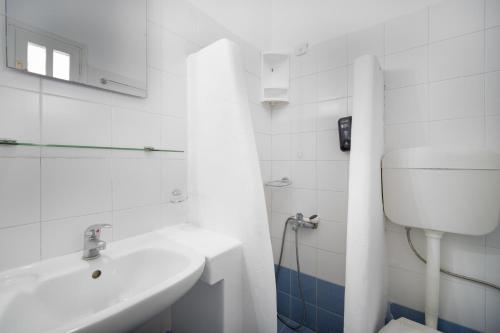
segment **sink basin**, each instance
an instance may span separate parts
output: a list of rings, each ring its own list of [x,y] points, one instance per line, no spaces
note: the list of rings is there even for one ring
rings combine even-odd
[[[172,304],[191,288],[201,276],[204,266],[204,257],[189,249],[165,240],[159,234],[150,234],[112,243],[99,259],[88,262],[81,260],[81,252],[49,260],[0,274],[0,332],[18,333],[25,332],[125,332],[136,327]]]

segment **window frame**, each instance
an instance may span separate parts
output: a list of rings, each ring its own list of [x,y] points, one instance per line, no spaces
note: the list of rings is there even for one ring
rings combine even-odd
[[[68,81],[72,80],[71,79],[71,70],[72,58],[71,54],[69,54],[63,51],[57,49],[53,49],[52,52],[53,61],[52,64],[52,77],[58,79]],[[55,76],[55,69],[54,71],[55,63],[55,55],[58,54],[59,54],[69,58],[69,68],[67,69],[68,71],[68,77],[67,79],[65,78]]]
[[[85,82],[82,74],[84,61],[84,47],[75,44],[62,38],[47,33],[35,31],[32,29],[10,22],[8,25],[8,39],[14,42],[15,47],[13,52],[8,56],[8,66],[25,71],[31,74],[38,75],[64,81],[68,81]],[[28,42],[40,45],[46,48],[46,75],[34,73],[27,70],[27,50]],[[69,80],[60,79],[53,76],[53,52],[55,51],[66,53],[70,55],[70,71]]]

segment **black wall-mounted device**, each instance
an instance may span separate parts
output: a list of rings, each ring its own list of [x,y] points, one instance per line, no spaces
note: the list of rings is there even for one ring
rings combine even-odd
[[[344,117],[339,119],[338,122],[338,127],[339,137],[340,147],[341,151],[350,151],[351,147],[351,142],[352,120],[352,116],[347,116],[349,117]]]

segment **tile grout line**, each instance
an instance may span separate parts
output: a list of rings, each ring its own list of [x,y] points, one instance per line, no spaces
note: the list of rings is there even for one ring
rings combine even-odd
[[[483,110],[483,147],[487,146],[487,128],[486,118],[487,120],[486,113],[487,104],[486,93],[487,95],[486,89],[487,67],[487,41],[486,34],[487,36],[486,19],[487,12],[486,9],[486,1],[483,1],[483,20],[484,18],[483,27],[483,53],[484,51],[483,58],[483,72],[486,72],[483,76],[483,97],[484,101]],[[486,304],[486,299],[485,302]],[[486,324],[486,319],[485,322]]]
[[[486,72],[483,76],[483,99],[484,103],[483,108],[483,147],[487,147],[487,125],[486,121],[487,107],[487,93],[486,89],[487,69],[487,37],[486,39],[487,32],[486,15],[487,17],[486,2],[483,0],[483,21],[483,53],[483,72]],[[483,290],[484,295],[483,312],[483,329],[486,330],[487,322],[487,292],[485,287]],[[484,270],[485,268],[484,275],[486,278],[487,267],[487,262],[486,237],[485,236],[483,241],[484,251],[484,261],[485,263]]]
[[[490,73],[500,72],[500,70],[487,71],[483,70],[483,71],[471,73],[469,74],[463,74],[436,80],[432,80],[428,79],[427,81],[418,83],[409,84],[391,88],[390,87],[384,91],[388,92],[392,92],[409,88],[418,87],[418,86],[434,84],[450,81],[462,79],[465,79],[477,76],[486,75]]]
[[[427,81],[425,82],[426,88],[427,100],[425,101],[426,105],[426,122],[424,126],[425,134],[425,142],[427,146],[430,142],[431,138],[430,127],[430,120],[432,116],[431,114],[430,89],[430,55],[431,49],[430,45],[431,33],[431,6],[426,7],[427,29],[427,41],[426,45],[427,51],[426,53],[427,61],[426,67],[427,71]]]
[[[41,148],[38,149],[39,153],[39,224],[39,261],[42,260],[43,253],[42,252],[42,245],[43,241],[42,232],[42,209],[43,199],[42,194],[43,196],[42,185],[43,187],[42,163]],[[41,79],[39,79],[39,138],[39,142],[42,143],[42,139],[43,135],[42,133],[43,129],[43,96],[42,92],[43,88],[43,83]]]

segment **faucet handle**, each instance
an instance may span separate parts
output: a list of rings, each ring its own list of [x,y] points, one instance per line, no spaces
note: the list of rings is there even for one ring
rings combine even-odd
[[[311,216],[310,215],[309,220],[310,222],[317,221],[319,221],[320,218],[319,217],[317,214],[315,214]]]
[[[99,238],[100,236],[100,230],[104,228],[112,228],[112,225],[110,224],[95,224],[86,228],[85,232],[85,236],[92,238]]]
[[[316,214],[315,214],[311,216],[307,219],[307,221],[312,227],[314,229],[318,228],[318,225],[320,221],[320,217]]]

